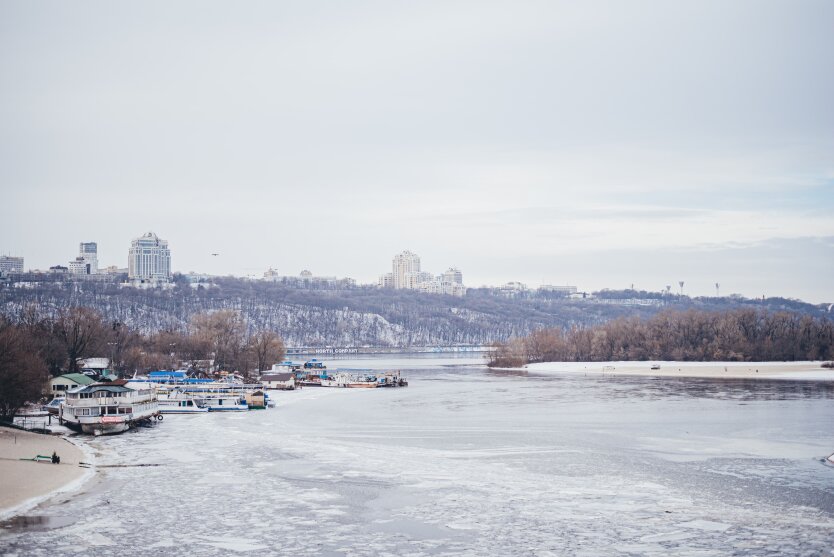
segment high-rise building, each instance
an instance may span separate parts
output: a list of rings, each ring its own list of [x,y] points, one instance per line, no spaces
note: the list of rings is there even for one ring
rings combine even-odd
[[[407,289],[418,290],[425,293],[463,296],[467,293],[462,283],[462,271],[452,267],[440,276],[434,276],[432,273],[421,271],[419,256],[407,250],[393,257],[393,272],[381,275],[378,284],[382,288],[392,287],[398,289]]]
[[[442,274],[442,282],[457,284],[463,284],[462,278],[462,274],[460,270],[456,268],[450,268]]]
[[[24,258],[4,255],[0,255],[0,273],[4,274],[15,273],[23,273],[24,263]]]
[[[94,242],[81,242],[79,245],[79,255],[73,260],[69,262],[68,267],[69,273],[76,275],[98,275],[97,244]]]
[[[149,232],[139,238],[133,240],[129,251],[128,276],[131,281],[138,282],[167,282],[171,280],[170,252],[167,241],[159,239],[153,232]]]
[[[378,286],[382,288],[393,288],[393,273],[385,273],[379,277]]]
[[[413,275],[420,273],[420,257],[417,255],[407,250],[393,257],[393,285],[394,289],[412,288],[412,284],[416,282]]]
[[[79,245],[79,257],[85,259],[88,265],[88,270],[87,274],[98,274],[97,246],[97,242],[81,242]]]

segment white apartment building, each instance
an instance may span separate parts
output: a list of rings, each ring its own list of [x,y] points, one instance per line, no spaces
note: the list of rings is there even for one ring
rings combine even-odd
[[[378,286],[382,288],[393,288],[393,273],[386,273],[379,276]]]
[[[567,295],[577,294],[577,287],[568,285],[563,286],[551,285],[543,285],[538,288],[539,291],[550,292]]]
[[[0,255],[0,274],[19,273],[23,273],[24,263],[24,258],[4,255]]]
[[[389,288],[418,290],[425,293],[465,296],[466,290],[462,283],[462,274],[457,268],[451,268],[438,277],[420,269],[420,257],[407,250],[394,257],[392,264],[392,272],[381,275],[378,282],[379,287]]]
[[[129,250],[128,273],[129,280],[140,283],[162,283],[169,282],[171,278],[171,257],[167,241],[159,239],[153,232],[149,232],[139,238],[133,239]]]
[[[406,250],[394,257],[392,266],[393,284],[394,289],[412,288],[415,280],[413,276],[408,276],[420,273],[420,260],[419,256],[407,250]]]
[[[84,258],[79,256],[69,262],[67,267],[70,274],[79,275],[86,275],[90,274],[89,269],[89,264]]]
[[[442,280],[444,282],[458,284],[463,284],[462,278],[462,274],[460,270],[456,268],[450,268],[442,274]]]

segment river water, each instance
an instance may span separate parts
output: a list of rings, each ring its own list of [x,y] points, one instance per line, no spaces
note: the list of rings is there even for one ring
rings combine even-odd
[[[830,383],[583,376],[575,373],[541,376],[491,371],[466,359],[375,360],[341,364],[403,369],[411,384],[408,388],[371,390],[311,388],[274,394],[278,408],[244,413],[169,417],[154,427],[87,441],[102,468],[82,492],[33,510],[27,520],[8,523],[0,530],[0,553],[7,555],[227,555],[232,554],[337,555],[832,555],[834,534],[834,468],[821,461],[834,450],[834,386]]]

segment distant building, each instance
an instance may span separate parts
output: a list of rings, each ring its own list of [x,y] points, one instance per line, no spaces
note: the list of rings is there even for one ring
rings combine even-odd
[[[550,292],[564,295],[569,296],[577,293],[577,286],[563,286],[543,285],[538,288],[539,291],[546,292]]]
[[[456,268],[450,268],[442,274],[442,281],[445,282],[459,284],[463,284],[462,278],[462,274],[460,270]]]
[[[69,268],[64,266],[58,265],[55,266],[51,266],[49,269],[49,273],[54,274],[65,274],[69,272]]]
[[[98,275],[97,243],[94,242],[81,242],[79,245],[79,255],[73,260],[68,263],[68,273],[75,275]]]
[[[79,256],[87,261],[88,265],[88,274],[94,275],[98,274],[97,243],[95,242],[81,242],[79,245]]]
[[[386,273],[381,275],[379,279],[378,286],[382,288],[393,288],[394,284],[393,273]]]
[[[296,276],[291,276],[283,275],[270,267],[263,275],[264,281],[280,282],[286,285],[307,288],[319,289],[326,288],[349,288],[355,286],[355,280],[350,278],[344,278],[340,279],[334,276],[316,276],[309,270],[302,270],[300,274]]]
[[[90,267],[89,263],[82,257],[75,257],[77,258],[69,262],[68,266],[68,270],[70,274],[77,275],[89,275]]]
[[[392,264],[393,287],[396,289],[411,288],[415,288],[418,281],[414,275],[420,272],[420,260],[419,256],[407,250],[406,250],[394,257]]]
[[[135,283],[151,284],[168,283],[171,279],[171,256],[167,241],[159,239],[153,232],[149,232],[139,238],[133,240],[129,249],[128,270],[128,279]]]
[[[515,281],[511,281],[493,290],[493,292],[499,295],[510,298],[519,298],[526,297],[529,293],[528,287],[523,283]]]
[[[128,274],[128,268],[120,268],[115,265],[110,265],[103,270],[104,273],[109,275]]]
[[[5,274],[15,273],[20,274],[24,272],[24,258],[4,255],[0,255],[0,273]]]
[[[425,293],[464,296],[467,290],[462,283],[462,274],[457,268],[451,268],[439,276],[421,270],[419,256],[407,250],[395,256],[392,262],[392,272],[380,276],[378,286],[384,288],[406,289],[417,290]]]

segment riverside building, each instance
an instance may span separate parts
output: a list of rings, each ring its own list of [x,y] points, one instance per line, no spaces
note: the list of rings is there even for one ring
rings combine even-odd
[[[160,239],[154,232],[149,232],[139,238],[133,239],[129,250],[128,269],[128,277],[131,283],[152,285],[169,283],[171,279],[171,256],[167,241]]]

